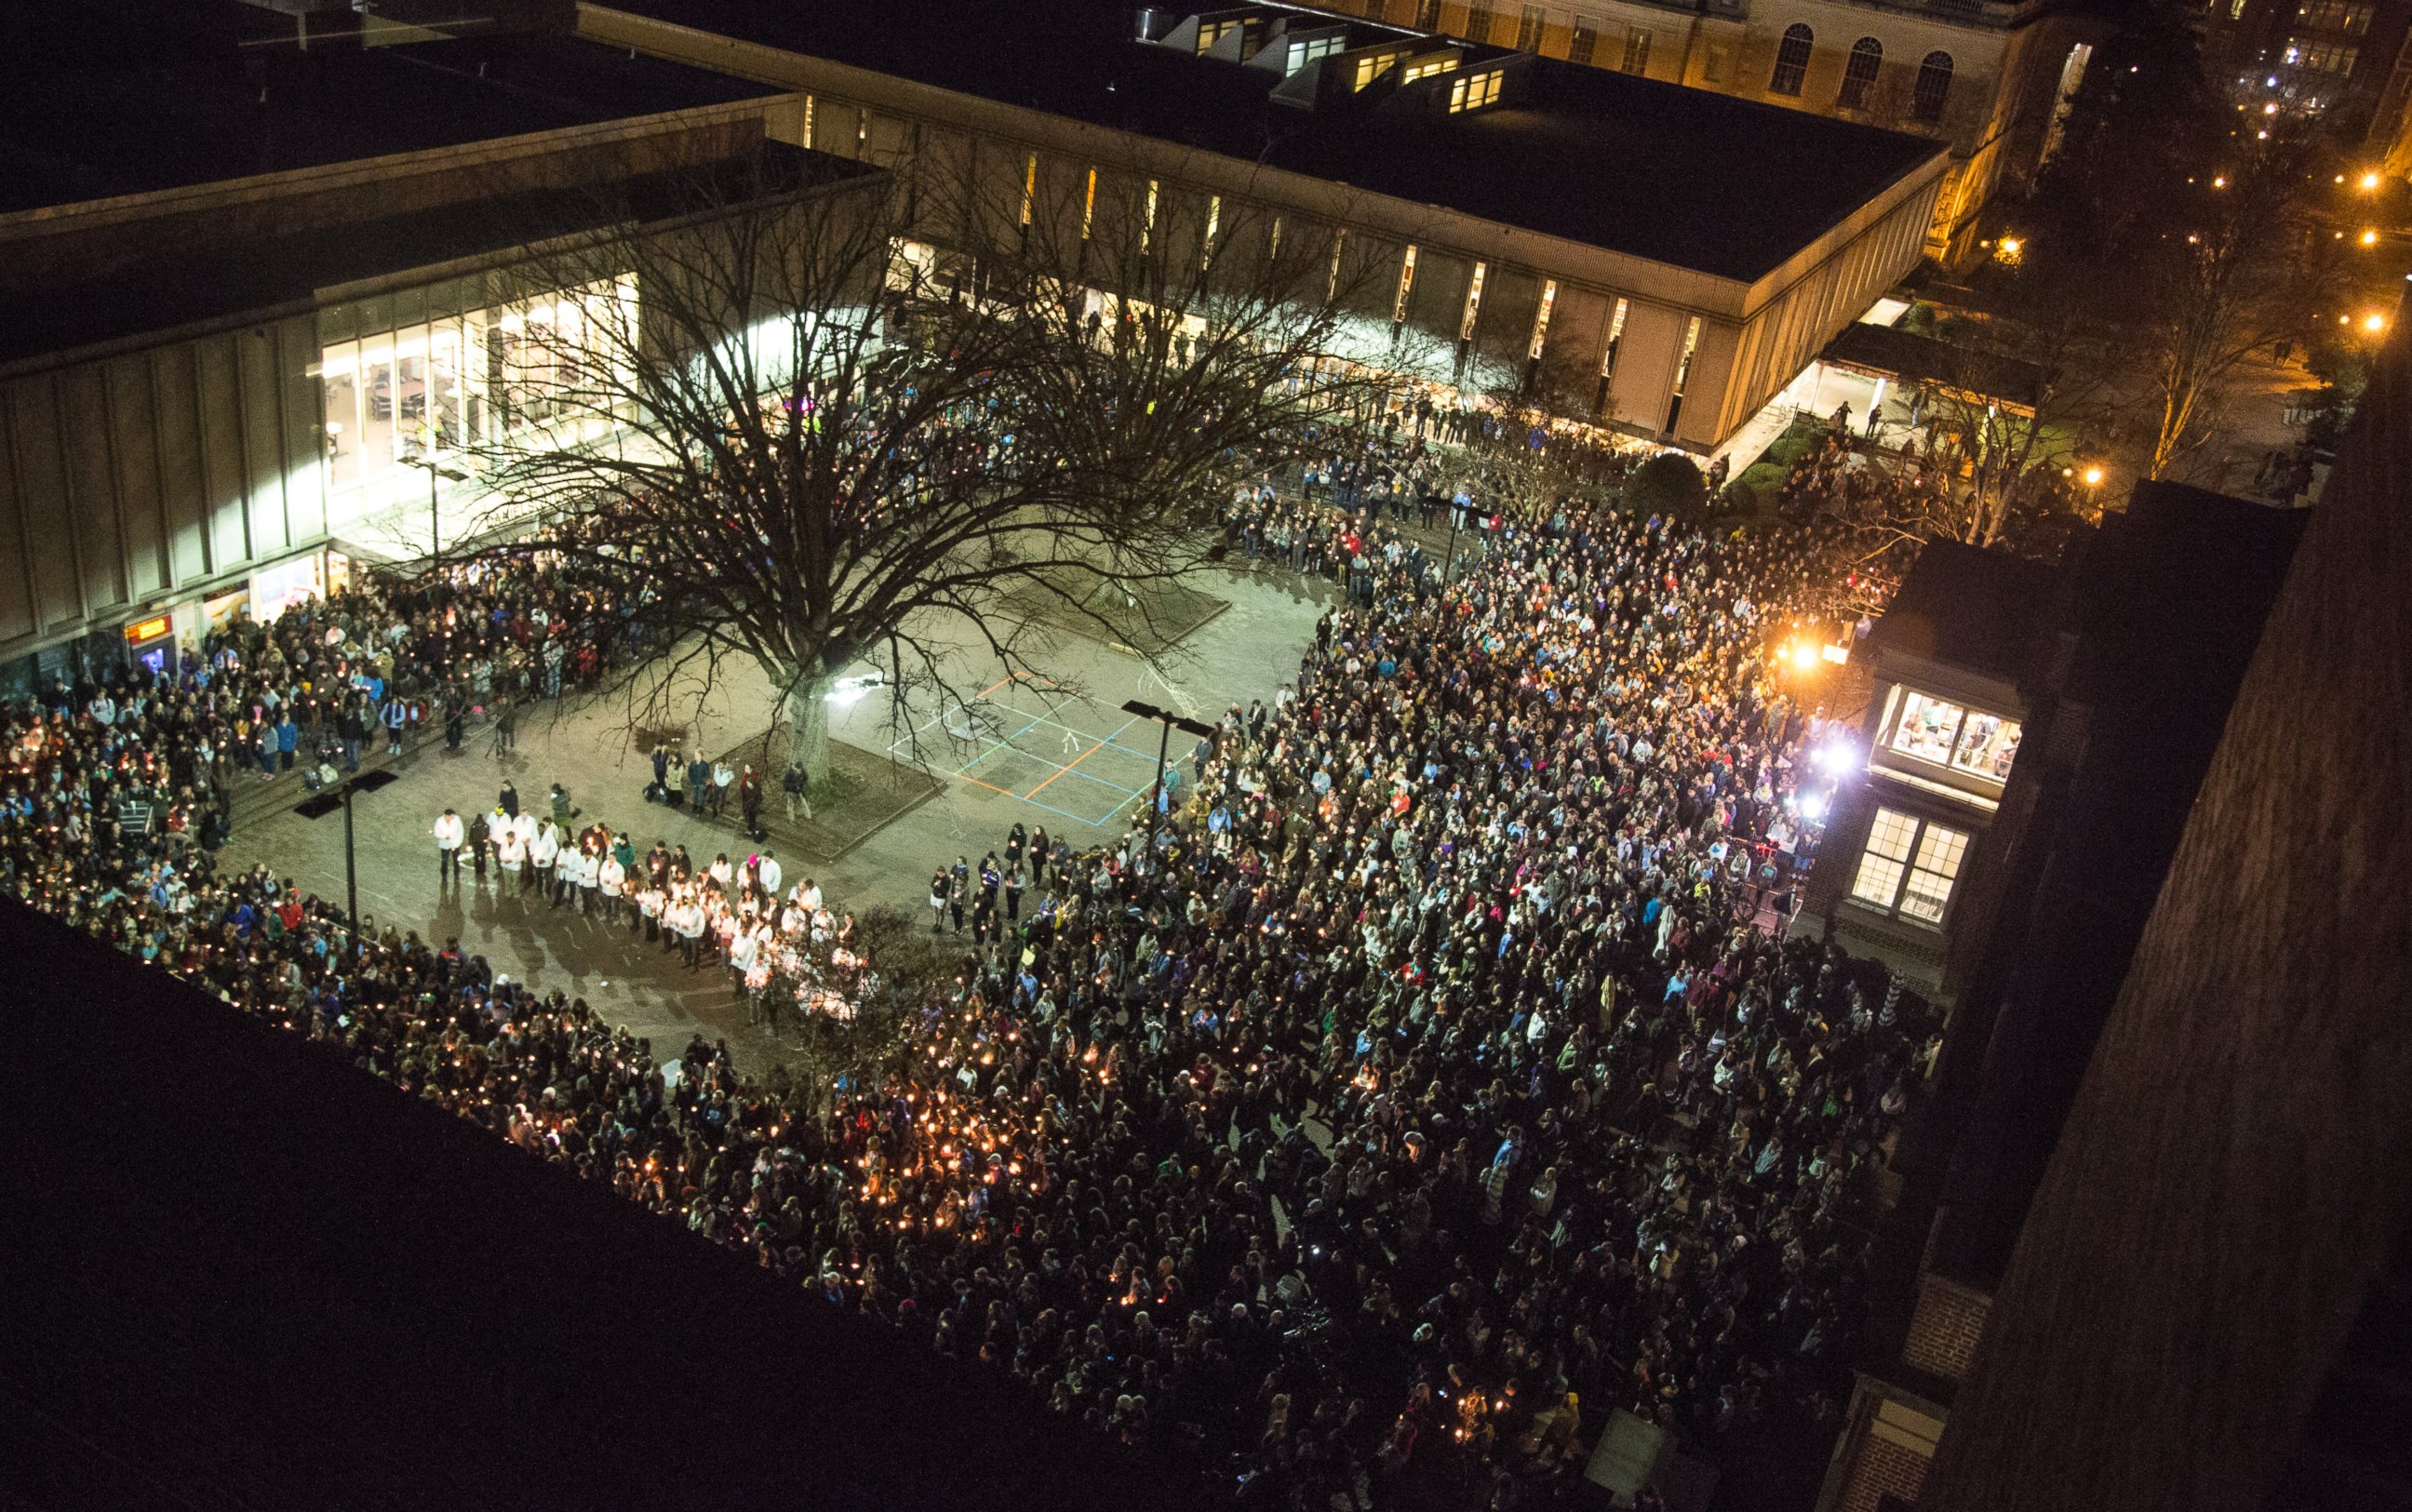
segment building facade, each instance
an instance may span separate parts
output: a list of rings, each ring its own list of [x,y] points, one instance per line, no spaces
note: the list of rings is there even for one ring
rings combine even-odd
[[[1829,762],[1860,773],[1839,786],[1796,929],[1816,937],[1836,937],[1854,954],[1879,958],[1930,999],[1948,1006],[1958,984],[1954,944],[1978,932],[1982,910],[1972,906],[1972,863],[1999,813],[2022,743],[2028,703],[2020,684],[2055,593],[2054,570],[2046,565],[1948,541],[1925,546],[1888,612],[1864,639],[1859,655],[1873,687],[1860,728],[1842,737]]]
[[[1544,386],[1553,410],[1706,456],[1733,442],[1832,337],[1918,264],[1949,159],[1911,139],[1874,130],[1794,143],[1799,181],[1883,165],[1790,215],[1755,214],[1725,187],[1642,161],[1667,136],[1656,116],[1698,109],[1704,138],[1784,129],[1785,117],[1672,91],[1610,82],[1497,47],[1463,48],[1430,35],[1281,5],[1155,13],[1084,70],[1068,46],[1061,77],[1030,93],[984,77],[949,85],[845,61],[866,44],[804,12],[700,26],[673,0],[640,0],[622,7],[581,6],[580,35],[802,95],[809,146],[899,171],[976,180],[991,203],[1033,184],[1041,204],[1130,203],[1175,196],[1332,228],[1381,271],[1362,347],[1368,361],[1389,360],[1392,330],[1419,327],[1447,356],[1404,374],[1470,399]],[[1187,117],[1100,101],[1116,84],[1211,96],[1211,109]],[[1399,110],[1356,110],[1334,97],[1360,94],[1405,103]],[[1308,72],[1348,80],[1296,106]],[[1632,213],[1583,216],[1587,196]],[[1569,158],[1569,147],[1601,143],[1595,161]],[[1351,88],[1361,65],[1384,67]]]
[[[1331,0],[1332,8],[1702,89],[1917,133],[1949,144],[1952,160],[1927,232],[1926,252],[1946,264],[1963,263],[1976,253],[1983,211],[1999,198],[2022,192],[2053,144],[2053,122],[2081,80],[2092,54],[2094,23],[2073,7],[2048,0]]]
[[[1876,1236],[1869,1340],[1820,1506],[1863,1512],[1919,1495],[1990,1324],[2005,1269],[2154,908],[2308,516],[2169,484],[2141,483],[2126,506],[2072,549],[2017,683],[2022,739],[1996,809],[1967,847],[1944,911],[1951,1014],[1931,1078],[1892,1156],[1902,1195]]]
[[[583,112],[610,120],[35,208],[0,217],[0,689],[19,693],[49,681],[197,652],[210,628],[340,588],[359,561],[416,556],[486,517],[488,501],[448,462],[504,428],[545,423],[545,374],[515,342],[528,322],[588,318],[635,299],[633,288],[539,289],[513,272],[520,239],[577,229],[596,205],[587,187],[693,171],[757,151],[779,100],[647,61],[654,81],[722,102],[623,116],[613,109],[641,95],[600,91]],[[561,87],[601,50],[550,37],[491,53],[495,89],[521,71]],[[338,65],[340,102],[368,76],[416,74],[410,59],[368,51]]]

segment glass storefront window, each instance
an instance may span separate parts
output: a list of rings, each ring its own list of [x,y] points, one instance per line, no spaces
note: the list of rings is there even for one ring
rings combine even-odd
[[[1962,707],[1922,693],[1907,690],[1903,698],[1900,714],[1889,742],[1892,750],[1940,765],[1948,763],[1966,711]]]
[[[633,273],[502,309],[481,311],[324,348],[320,367],[331,485],[338,488],[374,480],[430,449],[438,456],[469,449],[568,413],[597,433],[607,429],[613,385],[625,389],[633,377],[625,358],[636,329],[637,297]],[[503,385],[501,394],[491,393],[490,374]]]

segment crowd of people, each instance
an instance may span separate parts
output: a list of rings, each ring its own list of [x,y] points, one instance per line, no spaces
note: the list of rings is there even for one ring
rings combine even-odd
[[[273,717],[323,727],[357,697],[503,698],[582,675],[609,588],[537,580],[441,585],[295,610],[184,680],[47,697],[7,711],[0,885],[789,1277],[832,1305],[889,1318],[917,1345],[1012,1374],[1066,1417],[1210,1468],[1259,1505],[1548,1501],[1565,1495],[1608,1410],[1625,1407],[1705,1445],[1823,1390],[1855,1327],[1864,1187],[1930,1050],[1930,1023],[1838,952],[1753,927],[1758,895],[1787,886],[1801,843],[1793,758],[1818,724],[1769,671],[1768,632],[1817,581],[1799,532],[1729,536],[1581,504],[1508,521],[1453,577],[1379,515],[1250,490],[1226,520],[1245,552],[1346,580],[1290,685],[1224,718],[1129,832],[1094,851],[1017,828],[978,866],[963,857],[930,878],[932,922],[956,963],[922,984],[903,1060],[837,1089],[741,1075],[727,1046],[693,1042],[666,1061],[586,1003],[505,980],[456,945],[344,919],[263,870],[218,874],[193,832],[216,762]],[[757,1013],[851,1011],[880,977],[846,915],[765,853],[705,864],[562,812],[529,814],[507,793],[493,813],[435,829],[443,873],[469,862],[724,970]]]

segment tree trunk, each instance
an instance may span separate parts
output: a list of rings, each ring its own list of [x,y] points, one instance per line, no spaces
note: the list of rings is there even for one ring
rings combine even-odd
[[[825,673],[819,675],[799,674],[790,686],[785,712],[788,727],[787,757],[789,765],[802,767],[816,793],[822,788],[829,770],[829,702],[826,697],[834,679]]]

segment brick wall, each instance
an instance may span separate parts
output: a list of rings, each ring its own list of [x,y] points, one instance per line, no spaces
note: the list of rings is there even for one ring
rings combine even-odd
[[[1835,1505],[1835,1512],[1879,1512],[1880,1503],[1890,1496],[1912,1504],[1922,1488],[1930,1462],[1929,1459],[1895,1443],[1872,1437],[1863,1442],[1842,1493]]]
[[[1863,1398],[1870,1409],[1862,1429],[1853,1437],[1849,1462],[1823,1512],[1880,1512],[1889,1505],[1914,1503],[1924,1484],[1935,1445],[1945,1424],[1939,1417],[1885,1394],[1885,1387],[1863,1378]]]
[[[1929,1273],[1920,1276],[1917,1301],[1901,1356],[1909,1366],[1955,1382],[1964,1377],[1983,1330],[1992,1299],[1985,1294]]]

